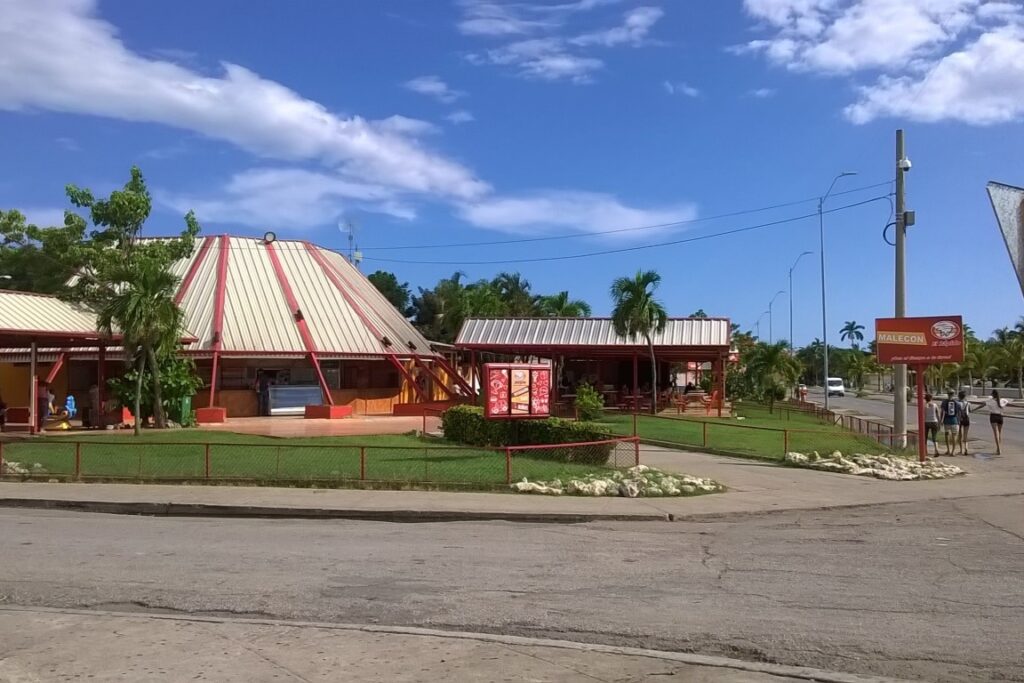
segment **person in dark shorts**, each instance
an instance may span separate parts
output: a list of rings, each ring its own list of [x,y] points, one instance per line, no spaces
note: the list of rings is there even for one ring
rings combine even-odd
[[[996,447],[996,454],[1001,456],[1001,437],[1004,415],[1004,410],[1011,401],[1001,398],[997,390],[992,390],[991,397],[987,403],[990,414],[990,424],[992,429]]]
[[[935,403],[931,394],[925,394],[925,405],[924,409],[925,421],[926,449],[927,449],[927,441],[931,441],[934,447],[935,453],[935,458],[939,456],[937,441],[937,437],[939,429],[939,406]]]
[[[960,452],[964,455],[969,455],[968,448],[968,437],[971,423],[970,416],[970,404],[967,400],[965,391],[958,392],[958,401],[961,408],[960,427],[958,443]]]
[[[958,440],[961,414],[961,407],[959,402],[954,398],[954,394],[952,390],[948,390],[946,399],[942,401],[940,411],[942,418],[945,446],[946,444],[946,455],[953,455]]]

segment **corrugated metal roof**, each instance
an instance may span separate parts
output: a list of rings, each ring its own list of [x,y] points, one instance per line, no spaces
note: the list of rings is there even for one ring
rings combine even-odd
[[[340,254],[302,241],[278,240],[273,243],[284,280],[288,283],[317,352],[327,356],[334,354],[358,354],[377,357],[387,353],[409,354],[411,342],[420,354],[433,355],[429,343],[359,271]],[[199,341],[189,347],[189,352],[212,351],[214,344],[214,303],[221,283],[218,271],[221,249],[228,248],[224,296],[224,310],[220,350],[225,353],[252,352],[304,354],[308,352],[265,241],[253,238],[230,237],[213,240],[195,269],[194,277],[185,290],[181,300],[186,327]],[[202,246],[200,240],[193,255],[175,264],[175,273],[181,276],[188,272]],[[382,337],[390,341],[390,346],[383,343]]]
[[[31,293],[0,290],[0,331],[17,333],[22,332],[33,332],[49,335],[74,335],[98,337],[95,314],[85,307],[69,303],[52,296]]]
[[[532,347],[582,346],[601,347],[629,347],[644,346],[646,342],[642,339],[633,340],[622,337],[615,333],[611,320],[607,318],[515,318],[493,319],[471,318],[464,321],[456,340],[456,347]],[[718,318],[672,318],[667,321],[664,331],[653,336],[653,342],[656,347],[728,347],[730,342],[730,320]]]

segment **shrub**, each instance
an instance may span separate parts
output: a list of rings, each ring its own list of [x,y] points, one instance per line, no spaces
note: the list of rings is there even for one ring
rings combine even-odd
[[[447,440],[464,445],[497,447],[527,445],[552,445],[564,443],[577,443],[607,440],[613,438],[609,430],[599,425],[556,418],[536,419],[485,420],[483,409],[475,406],[462,405],[450,408],[442,415],[442,427]],[[527,456],[565,462],[576,462],[597,465],[605,465],[615,444],[604,444],[599,446],[570,447],[540,450]]]
[[[575,402],[575,406],[578,418],[583,421],[592,421],[602,417],[604,406],[603,396],[594,387],[587,383],[583,383],[577,387]]]

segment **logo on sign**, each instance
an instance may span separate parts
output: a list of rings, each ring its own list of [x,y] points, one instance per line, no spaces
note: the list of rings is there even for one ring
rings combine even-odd
[[[877,343],[882,344],[894,344],[927,346],[928,342],[925,334],[920,332],[891,332],[877,331]]]
[[[947,340],[952,339],[959,335],[960,331],[960,326],[955,322],[947,320],[943,320],[935,323],[931,327],[931,333],[936,339],[943,340]]]

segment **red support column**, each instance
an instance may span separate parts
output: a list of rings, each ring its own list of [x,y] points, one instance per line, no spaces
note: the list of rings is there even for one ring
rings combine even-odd
[[[222,235],[219,239],[219,247],[217,275],[217,286],[215,292],[213,319],[213,355],[209,407],[213,408],[216,402],[217,376],[220,350],[222,346],[222,339],[224,312],[226,293],[226,282],[230,243],[230,238],[226,235]]]
[[[34,435],[37,431],[37,427],[39,420],[37,413],[38,411],[38,381],[36,376],[38,359],[38,346],[36,341],[32,341],[30,352],[30,380],[29,403],[29,433]]]
[[[441,356],[435,356],[430,359],[438,363],[444,371],[448,373],[458,385],[464,389],[469,397],[474,397],[476,394],[471,385],[464,380],[459,373],[455,364],[450,364]]]
[[[920,462],[925,462],[927,457],[927,440],[925,436],[924,407],[925,402],[924,397],[925,390],[924,385],[924,372],[927,366],[918,366],[916,374],[917,376],[917,400],[918,444],[919,458]]]
[[[430,400],[426,397],[415,378],[411,375],[400,360],[393,354],[387,356],[388,360],[398,369],[400,373],[410,384],[412,386],[415,393],[424,404]]]
[[[455,393],[447,387],[447,385],[441,380],[439,376],[434,373],[418,356],[413,356],[414,363],[424,371],[428,373],[434,381],[450,399],[455,399]]]
[[[638,368],[638,357],[635,352],[633,355],[633,395],[634,413],[639,412],[639,399]]]
[[[53,365],[49,371],[45,380],[48,383],[53,383],[67,359],[67,352],[62,352],[57,357]]]
[[[104,408],[106,400],[106,392],[105,388],[106,382],[106,347],[100,344],[98,354],[97,379],[97,390],[98,406],[93,406],[98,424],[97,426],[103,430],[106,426],[106,413]]]

